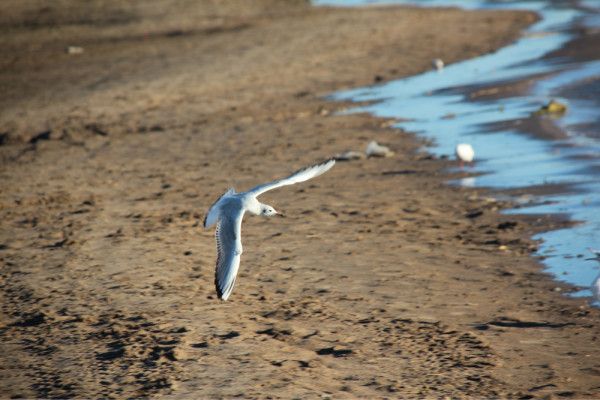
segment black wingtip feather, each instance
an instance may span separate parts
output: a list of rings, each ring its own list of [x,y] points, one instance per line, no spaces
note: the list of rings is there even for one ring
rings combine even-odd
[[[218,277],[218,267],[220,263],[221,259],[220,243],[219,238],[219,231],[220,225],[218,224],[216,229],[215,232],[215,237],[217,245],[217,256],[215,272],[214,282],[218,298],[223,301],[223,292],[220,287]]]
[[[215,276],[215,285],[218,298],[219,299],[223,301],[223,293],[220,289],[217,278]]]

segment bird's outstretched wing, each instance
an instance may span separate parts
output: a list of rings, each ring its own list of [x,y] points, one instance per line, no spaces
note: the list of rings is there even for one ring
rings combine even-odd
[[[226,300],[230,295],[234,286],[242,252],[241,235],[241,225],[245,210],[240,207],[234,207],[228,204],[224,204],[221,210],[215,233],[217,246],[217,258],[215,276],[215,285],[219,299]]]
[[[288,177],[254,187],[247,192],[257,196],[258,196],[266,192],[280,187],[297,183],[303,182],[320,175],[332,168],[335,163],[335,159],[330,159],[325,161],[299,170],[293,173]]]
[[[203,223],[204,227],[207,228],[213,225],[218,220],[221,200],[222,200],[228,196],[235,193],[234,189],[230,188],[213,203],[206,214]]]

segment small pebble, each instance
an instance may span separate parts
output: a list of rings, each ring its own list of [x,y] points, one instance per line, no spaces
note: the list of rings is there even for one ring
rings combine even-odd
[[[432,63],[433,68],[439,71],[441,71],[444,67],[445,66],[444,61],[438,58],[437,58],[433,60]]]
[[[67,54],[75,55],[82,54],[84,51],[83,47],[75,46],[68,46],[66,50]]]
[[[367,157],[389,157],[394,155],[394,152],[390,150],[387,146],[384,146],[379,144],[375,141],[370,141],[366,148],[365,154],[366,152]]]
[[[555,100],[551,100],[550,102],[543,106],[534,113],[535,115],[548,114],[555,115],[559,116],[565,114],[567,110],[567,106],[566,105]]]

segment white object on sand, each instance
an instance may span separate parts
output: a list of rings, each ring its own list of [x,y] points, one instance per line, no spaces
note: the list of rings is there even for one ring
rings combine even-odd
[[[288,177],[254,187],[247,192],[237,193],[231,188],[224,194],[210,207],[204,220],[204,227],[207,228],[216,223],[217,258],[215,276],[215,284],[218,296],[221,300],[227,300],[233,289],[242,254],[241,231],[241,226],[244,214],[248,211],[255,215],[272,216],[280,214],[272,207],[258,201],[257,197],[266,192],[280,187],[306,181],[322,174],[334,166],[335,160],[331,159],[324,162],[299,170]]]
[[[379,144],[375,141],[370,141],[367,146],[365,152],[368,158],[369,157],[389,157],[395,154],[394,153],[394,152],[390,150],[387,146],[384,146]]]
[[[475,153],[473,148],[470,144],[462,143],[456,146],[455,150],[456,158],[462,162],[471,163],[474,159]]]
[[[82,47],[78,46],[68,46],[66,50],[67,54],[76,55],[81,54],[85,51],[84,50]]]
[[[432,63],[433,68],[439,71],[441,71],[444,67],[445,66],[444,61],[438,58],[437,58],[433,60]]]

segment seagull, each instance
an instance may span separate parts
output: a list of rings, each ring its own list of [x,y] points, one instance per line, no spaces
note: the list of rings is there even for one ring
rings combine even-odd
[[[469,144],[461,143],[456,146],[455,151],[456,156],[459,161],[460,159],[460,165],[462,169],[463,163],[463,162],[470,163],[474,160],[475,153],[473,147]]]
[[[245,192],[237,193],[230,187],[209,209],[204,220],[204,227],[208,228],[216,223],[216,229],[215,234],[217,246],[217,256],[215,276],[215,284],[218,297],[223,300],[227,300],[231,294],[234,286],[242,252],[241,233],[241,224],[246,211],[256,215],[269,216],[280,215],[273,207],[259,202],[256,198],[266,192],[280,187],[303,182],[321,175],[333,167],[336,159],[330,159],[323,162],[298,170],[287,177],[257,186]]]

